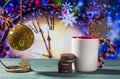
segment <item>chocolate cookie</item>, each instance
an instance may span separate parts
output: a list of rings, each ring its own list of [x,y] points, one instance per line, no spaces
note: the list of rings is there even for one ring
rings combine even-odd
[[[74,62],[74,58],[75,56],[73,54],[69,53],[63,53],[65,54],[61,54],[61,57],[58,63],[58,72],[61,73],[72,73],[72,63]]]

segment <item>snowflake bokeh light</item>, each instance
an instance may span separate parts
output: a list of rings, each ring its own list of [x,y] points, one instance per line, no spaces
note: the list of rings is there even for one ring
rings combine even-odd
[[[71,10],[72,6],[71,3],[64,2],[66,3],[64,4],[63,5],[62,9],[67,11],[71,11],[72,9]]]
[[[78,0],[77,7],[76,5],[75,9],[78,10],[82,7],[84,6],[83,0]]]
[[[60,19],[62,19],[61,22],[64,23],[65,26],[69,26],[69,25],[73,27],[73,24],[78,22],[76,21],[77,17],[73,15],[75,14],[74,13],[70,13],[68,10],[67,13],[63,13],[62,11],[62,16],[59,16]]]

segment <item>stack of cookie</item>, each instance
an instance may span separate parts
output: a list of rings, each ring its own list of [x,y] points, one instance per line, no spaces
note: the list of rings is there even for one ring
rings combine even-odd
[[[74,61],[74,55],[70,53],[63,53],[65,54],[61,54],[61,57],[58,63],[58,69],[59,73],[72,73],[72,64]]]

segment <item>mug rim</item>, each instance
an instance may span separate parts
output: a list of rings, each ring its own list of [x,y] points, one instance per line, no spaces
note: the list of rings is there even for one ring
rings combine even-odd
[[[98,37],[86,36],[74,36],[71,38],[83,39],[98,39]]]

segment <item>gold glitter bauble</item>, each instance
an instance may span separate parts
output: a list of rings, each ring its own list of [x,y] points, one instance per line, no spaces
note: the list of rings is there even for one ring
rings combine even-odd
[[[21,24],[19,24],[17,25],[10,30],[8,34],[8,41],[11,47],[17,50],[25,50],[30,47],[33,43],[34,39],[34,35],[31,29],[27,27],[28,26]]]

